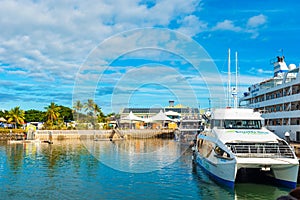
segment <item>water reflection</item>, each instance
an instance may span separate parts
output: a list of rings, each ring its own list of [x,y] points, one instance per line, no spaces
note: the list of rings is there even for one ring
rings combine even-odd
[[[172,140],[160,140],[154,139],[145,141],[146,140],[117,141],[114,143],[107,141],[95,142],[90,151],[94,151],[95,158],[82,144],[80,140],[75,140],[55,141],[53,145],[43,143],[39,144],[12,144],[0,143],[0,182],[1,188],[0,193],[1,199],[114,199],[229,199],[276,199],[276,198],[289,192],[285,189],[265,185],[245,184],[237,184],[234,190],[229,190],[215,183],[198,167],[192,164],[191,159],[191,150],[186,151],[186,147],[178,144]],[[148,152],[158,156],[146,163],[150,169],[153,166],[151,162],[160,159],[153,164],[157,167],[157,163],[162,163],[165,158],[160,152],[166,150],[170,151],[170,155],[180,156],[173,164],[165,165],[162,169],[144,173],[132,173],[121,171],[108,167],[98,160],[101,157],[107,158],[112,157],[112,161],[122,160],[116,165],[124,164],[128,168],[132,162],[136,166],[146,158],[148,159]],[[127,165],[125,159],[128,158]]]
[[[189,146],[171,140],[155,139],[131,139],[133,140],[113,141],[104,141],[84,140],[82,141],[91,154],[92,154],[100,161],[106,165],[117,170],[126,172],[137,173],[142,173],[149,172],[161,169],[175,162],[188,147]]]
[[[20,172],[21,167],[22,169],[23,155],[24,157],[23,150],[23,145],[19,145],[13,144],[15,145],[11,145],[10,148],[6,148],[6,151],[8,163],[10,167],[11,172],[16,173]]]
[[[291,189],[275,187],[270,185],[257,184],[245,183],[239,183],[241,184],[237,184],[235,188],[235,193],[236,199],[258,199],[256,200],[267,199],[265,200],[271,199],[275,200],[276,199],[280,196],[285,195],[287,195],[290,190]]]
[[[195,180],[196,179],[197,180],[199,189],[199,196],[208,196],[212,198],[213,199],[235,199],[234,192],[234,190],[226,187],[223,187],[214,182],[198,165],[193,164],[192,168]]]

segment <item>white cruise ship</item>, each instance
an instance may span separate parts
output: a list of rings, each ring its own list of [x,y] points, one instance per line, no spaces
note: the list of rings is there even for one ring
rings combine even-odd
[[[286,133],[288,132],[291,140],[299,142],[300,140],[300,83],[299,68],[294,64],[286,64],[283,56],[279,56],[270,62],[274,65],[274,77],[253,85],[248,88],[248,92],[245,92],[243,97],[240,100],[240,106],[251,108],[262,113],[262,116],[265,120],[265,126],[279,136],[279,137],[284,138]]]

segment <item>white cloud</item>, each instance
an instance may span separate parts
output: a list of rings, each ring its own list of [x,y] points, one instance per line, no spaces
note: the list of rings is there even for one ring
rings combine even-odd
[[[72,93],[69,89],[72,85],[76,76],[76,72],[92,50],[102,41],[117,33],[136,28],[151,27],[170,27],[171,22],[177,23],[176,30],[190,36],[194,36],[208,29],[209,24],[194,14],[201,9],[200,0],[169,0],[153,1],[153,5],[148,7],[137,0],[119,0],[113,1],[97,0],[64,2],[48,0],[42,1],[27,0],[23,1],[2,0],[0,8],[0,25],[1,29],[0,40],[0,62],[6,66],[0,68],[0,72],[12,74],[17,78],[22,77],[23,84],[29,83],[44,82],[46,86]],[[265,15],[259,15],[250,18],[245,26],[237,25],[237,21],[227,19],[216,24],[211,30],[225,30],[237,32],[247,32],[253,35],[258,35],[258,28],[267,22]],[[101,54],[108,57],[114,54],[121,47],[125,49],[134,49],[141,36],[132,34],[128,40],[133,42],[121,43],[116,36],[115,41]],[[144,34],[142,42],[156,46],[155,37],[162,39],[159,41],[170,41],[169,35],[158,34],[154,37],[150,36],[147,41]],[[115,69],[117,74],[102,77],[106,83],[117,81],[122,73]],[[99,72],[88,76],[78,74],[78,79],[98,80]],[[175,49],[178,41],[174,40],[166,44],[166,48]],[[163,81],[177,80],[175,76],[166,76]],[[151,59],[155,55],[153,51],[143,57]],[[87,70],[92,70],[96,63],[89,63]],[[109,64],[102,60],[96,60],[98,65]],[[194,49],[189,49],[191,55]],[[25,80],[26,75],[31,79]],[[149,74],[155,74],[149,70]],[[157,61],[160,55],[156,56]],[[167,58],[161,55],[162,59]],[[132,68],[127,67],[127,71]],[[47,89],[42,89],[46,93]]]
[[[219,22],[210,30],[215,31],[230,31],[243,33],[247,33],[251,35],[250,37],[253,39],[257,38],[259,35],[259,28],[260,28],[267,23],[267,18],[265,15],[261,14],[249,18],[247,21],[247,23],[245,24],[240,23],[240,26],[235,25],[235,23],[231,20],[227,19],[221,22]]]
[[[230,31],[239,32],[243,29],[242,28],[235,25],[234,25],[233,21],[229,20],[225,20],[221,22],[218,22],[216,25],[216,26],[211,29],[214,30],[226,30]]]
[[[199,20],[197,16],[193,15],[187,15],[189,16],[185,16],[182,20],[178,20],[179,25],[180,23],[180,29],[179,27],[178,31],[187,35],[191,37],[197,34],[206,30],[208,25],[206,22],[202,21]]]
[[[249,68],[251,69],[247,71],[251,74],[259,74],[263,77],[266,77],[266,75],[270,76],[271,75],[275,72],[271,70],[264,70],[266,69],[251,67],[253,68]]]
[[[134,28],[158,26],[167,28],[171,20],[175,20],[179,17],[183,17],[185,29],[193,22],[200,24],[193,18],[184,16],[190,16],[197,8],[199,1],[164,0],[158,2],[153,6],[149,8],[138,1],[126,0],[119,0],[112,2],[94,0],[90,1],[65,2],[41,1],[17,1],[5,0],[1,2],[0,13],[0,26],[2,31],[0,37],[0,46],[1,52],[6,51],[0,56],[0,60],[15,66],[27,68],[28,66],[33,71],[40,70],[41,66],[49,72],[60,70],[70,71],[70,73],[74,73],[78,69],[74,69],[74,64],[79,66],[94,47],[104,39],[116,33]],[[192,33],[192,28],[187,32]]]
[[[247,26],[247,27],[252,28],[256,28],[265,24],[266,24],[267,20],[267,17],[262,14],[259,15],[255,16],[254,16],[248,19]]]
[[[245,32],[249,33],[251,34],[251,38],[254,39],[258,37],[259,35],[259,28],[263,27],[267,22],[267,17],[262,14],[258,15],[251,17],[248,19]]]
[[[25,71],[18,70],[16,71],[7,71],[8,74],[13,75],[17,75],[26,76],[27,74],[27,72]]]

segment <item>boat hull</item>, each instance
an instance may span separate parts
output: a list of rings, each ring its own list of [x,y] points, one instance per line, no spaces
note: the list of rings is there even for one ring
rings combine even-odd
[[[297,176],[299,168],[299,164],[297,163],[296,159],[292,160],[286,160],[266,159],[262,158],[252,159],[241,159],[237,158],[233,160],[219,159],[218,158],[218,162],[213,162],[197,153],[196,153],[195,157],[195,161],[200,167],[204,169],[207,174],[213,179],[220,184],[231,188],[235,188],[234,187],[236,181],[237,171],[242,168],[249,169],[256,169],[263,170],[264,166],[269,166],[272,171],[273,176],[269,178],[272,179],[272,183],[275,185],[284,187],[289,188],[295,188],[297,184]]]
[[[285,186],[291,188],[295,188],[297,185],[297,176],[294,175],[298,173],[299,165],[293,165],[295,166],[285,167],[283,165],[283,167],[276,169],[274,169],[275,179],[277,184],[283,186]]]
[[[238,169],[243,168],[251,168],[262,169],[262,170],[267,168],[268,170],[272,172],[272,175],[273,183],[277,185],[286,187],[291,188],[295,188],[297,183],[297,177],[299,166],[298,159],[280,158],[237,158],[237,161]]]
[[[204,169],[207,174],[213,179],[219,183],[228,187],[233,188],[235,183],[236,167],[235,161],[233,160],[220,159],[220,163],[214,163],[209,160],[208,159],[203,157],[198,154],[196,157],[195,161],[200,167]]]

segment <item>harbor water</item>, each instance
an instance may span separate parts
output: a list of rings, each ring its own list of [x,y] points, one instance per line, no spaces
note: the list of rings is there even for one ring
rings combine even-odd
[[[26,143],[14,144],[0,143],[0,199],[93,199],[223,199],[243,199],[271,200],[288,193],[289,189],[261,184],[245,183],[238,183],[234,189],[228,189],[217,184],[213,181],[197,166],[192,163],[192,152],[187,146],[170,139],[135,139],[137,140],[109,141],[93,141],[69,140],[56,141],[52,144],[40,143]],[[168,159],[164,156],[158,157],[163,153],[172,159]]]

